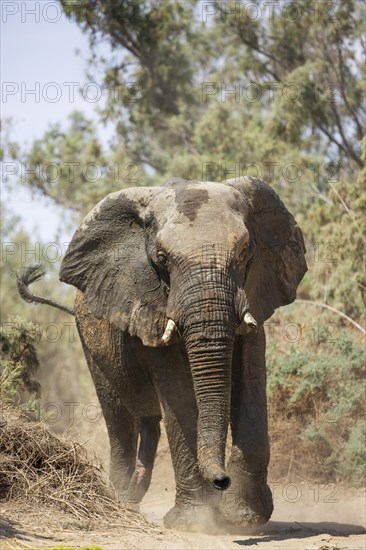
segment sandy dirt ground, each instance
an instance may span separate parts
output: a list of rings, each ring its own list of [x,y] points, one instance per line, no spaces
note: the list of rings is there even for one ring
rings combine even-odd
[[[142,514],[156,526],[151,530],[147,527],[124,529],[112,520],[95,525],[87,521],[77,521],[63,514],[48,510],[22,510],[13,505],[3,504],[0,508],[0,550],[50,548],[62,544],[67,547],[78,548],[89,545],[99,545],[103,550],[146,549],[196,550],[255,548],[269,550],[275,549],[288,550],[306,549],[325,550],[366,550],[365,526],[366,520],[366,490],[349,490],[340,484],[330,486],[305,482],[280,484],[270,483],[274,496],[275,509],[271,521],[258,530],[234,530],[215,535],[186,533],[164,530],[162,520],[164,515],[174,503],[174,479],[169,455],[164,437],[159,449],[151,487],[141,506]]]
[[[134,549],[236,549],[247,547],[270,550],[275,549],[291,550],[302,549],[329,550],[340,549],[364,550],[366,546],[365,529],[365,492],[351,493],[340,489],[338,493],[339,502],[314,502],[313,491],[308,485],[302,484],[303,495],[297,503],[284,502],[282,495],[283,486],[277,486],[279,498],[275,499],[275,510],[272,520],[260,529],[249,531],[238,530],[217,535],[193,534],[166,530],[161,527],[150,533],[144,528],[124,530],[112,522],[94,527],[86,522],[73,520],[62,514],[46,512],[32,511],[23,512],[12,507],[3,507],[0,523],[0,546],[1,550],[50,548],[62,544],[67,547],[78,548],[89,545],[98,545],[105,550]],[[152,490],[144,503],[143,510],[145,516],[154,523],[162,526],[162,517],[173,503],[174,495],[169,491]]]

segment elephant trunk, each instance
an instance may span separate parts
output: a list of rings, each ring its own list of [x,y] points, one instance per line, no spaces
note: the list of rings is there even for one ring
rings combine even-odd
[[[216,488],[225,489],[229,486],[230,480],[225,471],[225,449],[230,411],[230,388],[231,350],[228,345],[223,343],[211,342],[211,349],[197,350],[187,350],[191,368],[198,410],[197,441],[197,453],[199,470],[206,480],[213,483]]]
[[[228,489],[231,480],[225,472],[225,449],[230,413],[231,379],[231,365],[234,341],[235,327],[229,322],[228,315],[223,315],[224,303],[208,306],[208,302],[197,302],[186,321],[183,335],[185,342],[192,375],[198,411],[197,440],[197,453],[199,469],[204,479],[213,483],[216,488],[220,490]],[[215,310],[217,319],[202,320],[202,313]]]

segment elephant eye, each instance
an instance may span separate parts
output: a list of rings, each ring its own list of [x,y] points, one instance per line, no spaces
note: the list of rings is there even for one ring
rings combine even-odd
[[[246,258],[247,254],[247,247],[246,247],[242,249],[239,254],[239,260],[240,262],[244,262]]]
[[[165,267],[166,267],[167,261],[167,257],[166,253],[162,251],[158,251],[157,253],[157,257],[159,264]]]

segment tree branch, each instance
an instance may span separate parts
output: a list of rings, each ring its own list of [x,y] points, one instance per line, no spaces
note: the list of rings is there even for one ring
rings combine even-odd
[[[361,168],[363,168],[363,164],[361,158],[360,159],[352,149],[352,153],[340,142],[327,130],[319,120],[319,119],[315,113],[313,113],[314,119],[314,121],[319,130],[325,134],[332,143],[333,143],[347,155],[348,154],[350,155]]]
[[[327,309],[337,314],[348,321],[364,334],[366,334],[366,329],[364,328],[351,318],[347,315],[345,314],[341,311],[327,304],[310,300],[298,299],[296,299],[294,303],[303,303],[310,304]]]
[[[338,42],[336,46],[338,57],[338,64],[340,81],[341,85],[340,88],[340,92],[346,107],[352,116],[357,128],[358,134],[361,140],[363,133],[363,129],[361,124],[355,112],[350,105],[347,97],[345,93],[344,67],[344,61],[342,51],[340,47]]]

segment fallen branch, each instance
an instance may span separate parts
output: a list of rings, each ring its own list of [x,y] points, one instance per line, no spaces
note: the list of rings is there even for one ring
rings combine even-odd
[[[337,314],[348,321],[359,330],[364,334],[366,334],[366,329],[359,324],[347,315],[341,311],[327,304],[310,300],[301,299],[297,299],[294,303],[306,303],[310,304],[327,309]]]

